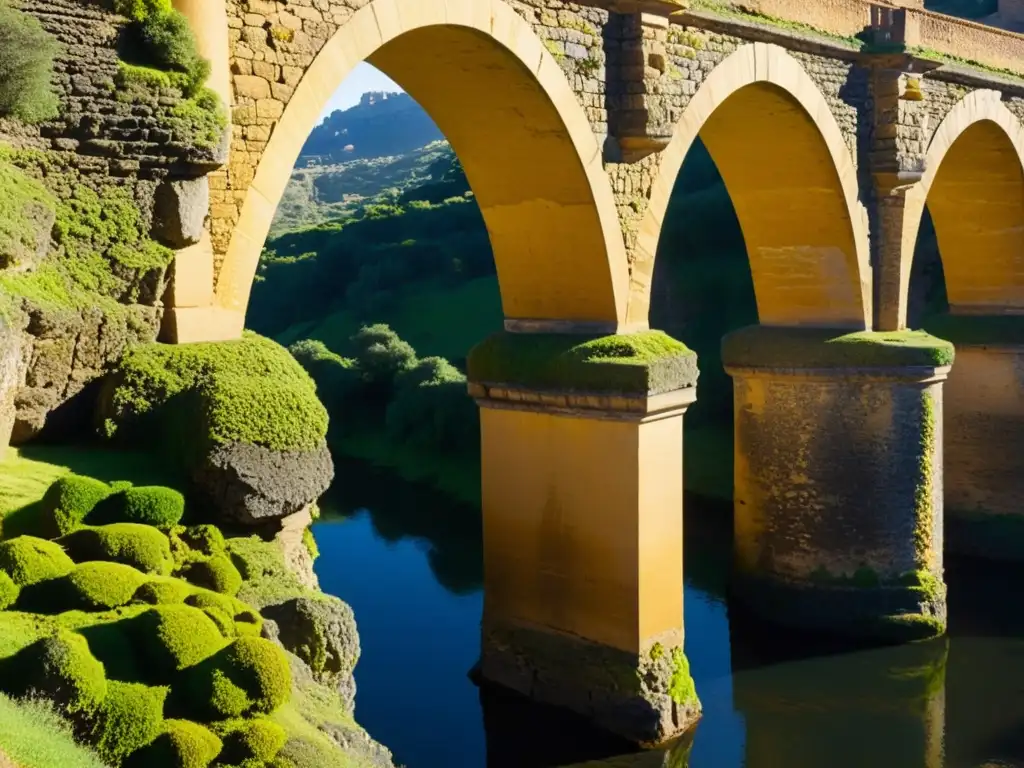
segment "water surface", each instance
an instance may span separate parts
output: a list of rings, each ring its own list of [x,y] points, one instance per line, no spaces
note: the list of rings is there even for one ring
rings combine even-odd
[[[729,609],[726,593],[730,544],[729,511],[687,501],[684,610],[687,652],[704,711],[688,756],[691,768],[1024,768],[1024,575],[1019,568],[948,559],[950,639],[903,647],[867,650],[824,648],[752,621]],[[609,766],[687,766],[685,748],[672,753],[626,757],[632,750],[605,734],[595,733],[572,718],[492,690],[476,688],[467,674],[478,658],[482,589],[479,513],[382,471],[339,461],[337,482],[323,503],[324,517],[313,529],[322,554],[316,565],[322,588],[352,604],[359,627],[363,653],[357,668],[356,718],[408,768],[555,768],[606,759]]]

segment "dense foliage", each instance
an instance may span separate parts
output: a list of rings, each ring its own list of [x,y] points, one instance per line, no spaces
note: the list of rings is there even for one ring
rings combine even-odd
[[[59,101],[53,86],[54,59],[60,49],[57,41],[45,30],[37,19],[12,7],[4,0],[0,0],[0,117],[9,116],[28,123],[36,123],[57,117]]]

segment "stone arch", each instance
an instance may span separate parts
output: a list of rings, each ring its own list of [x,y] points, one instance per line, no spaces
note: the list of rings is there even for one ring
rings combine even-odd
[[[950,308],[956,312],[1024,311],[1024,127],[1002,102],[1000,92],[992,90],[972,91],[953,107],[933,134],[926,156],[926,168],[905,214],[906,235],[903,256],[907,264],[901,271],[901,300],[905,307],[908,301],[910,263],[926,204],[931,213],[945,275]]]
[[[687,106],[669,146],[664,150],[647,211],[641,223],[631,278],[628,320],[639,323],[647,318],[655,256],[666,211],[681,165],[699,134],[718,167],[732,199],[745,238],[752,271],[760,321],[765,324],[871,328],[872,284],[866,211],[858,199],[858,184],[853,158],[826,99],[800,63],[779,46],[755,42],[738,49],[712,71]]]
[[[526,22],[501,0],[372,0],[346,21],[320,51],[298,85],[269,140],[246,196],[217,281],[216,304],[236,313],[244,313],[258,261],[275,210],[301,148],[331,94],[356,65],[365,60],[382,69],[424,107],[452,143],[479,202],[494,251],[507,327],[538,327],[615,332],[624,326],[628,288],[628,267],[614,202],[595,135],[560,67]]]

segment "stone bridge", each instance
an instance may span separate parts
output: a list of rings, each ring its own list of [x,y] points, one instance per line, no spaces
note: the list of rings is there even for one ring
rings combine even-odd
[[[686,352],[647,332],[653,264],[669,198],[687,151],[699,136],[722,173],[741,225],[753,274],[760,325],[726,339],[723,356],[736,385],[736,594],[779,622],[897,640],[939,634],[945,627],[942,520],[961,548],[987,555],[1024,556],[1024,523],[1019,515],[1024,324],[1024,36],[924,11],[916,0],[749,0],[743,8],[702,0],[177,0],[213,65],[212,85],[233,109],[228,161],[208,176],[210,203],[205,236],[178,253],[164,319],[164,339],[173,342],[228,340],[239,336],[261,249],[298,153],[332,93],[359,62],[370,61],[406,89],[432,116],[457,152],[483,212],[497,264],[507,334],[470,356],[471,390],[481,404],[486,591],[482,675],[537,698],[569,707],[638,742],[658,742],[692,725],[700,710],[682,652],[682,418],[695,396],[696,370]],[[956,366],[948,343],[905,331],[911,260],[926,204],[937,231],[951,311],[938,335],[956,342]],[[567,334],[603,337],[593,354],[565,349]]]

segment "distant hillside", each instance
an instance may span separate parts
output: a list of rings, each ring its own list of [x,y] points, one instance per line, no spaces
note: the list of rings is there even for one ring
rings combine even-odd
[[[302,150],[291,180],[278,207],[271,230],[272,238],[290,230],[351,217],[366,202],[384,194],[396,198],[407,190],[443,173],[453,162],[453,155],[443,136],[423,109],[408,94],[374,92],[364,94],[359,104],[349,109],[332,113],[313,131]]]
[[[445,170],[454,160],[454,155],[446,141],[435,141],[404,154],[357,160],[331,165],[296,168],[279,204],[271,230],[271,238],[288,231],[351,217],[368,201],[388,192],[393,197],[401,195],[409,188],[423,184]]]
[[[363,158],[377,158],[404,154],[438,140],[445,138],[427,114],[408,94],[373,92],[364,94],[359,104],[347,110],[334,112],[315,128],[301,151],[298,167],[335,164]]]

